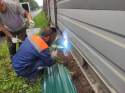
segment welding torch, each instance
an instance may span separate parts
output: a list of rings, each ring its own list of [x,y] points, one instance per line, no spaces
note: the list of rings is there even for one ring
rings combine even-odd
[[[57,46],[54,50],[55,52],[57,50]]]

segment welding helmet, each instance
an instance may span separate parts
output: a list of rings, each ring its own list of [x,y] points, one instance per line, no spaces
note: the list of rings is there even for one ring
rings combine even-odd
[[[46,43],[48,44],[46,45],[51,46],[54,41],[56,40],[57,36],[57,30],[53,27],[51,28],[45,28],[41,34],[41,35],[46,37],[49,36],[50,36],[49,40],[50,41]]]

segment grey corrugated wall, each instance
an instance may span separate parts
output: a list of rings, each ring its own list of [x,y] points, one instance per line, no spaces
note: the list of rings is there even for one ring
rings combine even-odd
[[[56,0],[57,2],[57,23],[59,28],[63,31],[67,33],[69,39],[80,49],[93,64],[103,75],[112,85],[119,93],[124,93],[125,89],[125,30],[125,10],[125,1],[123,0],[117,0],[119,1],[113,0],[85,0]],[[51,15],[53,23],[55,22],[53,4],[53,0],[50,5],[51,9]]]

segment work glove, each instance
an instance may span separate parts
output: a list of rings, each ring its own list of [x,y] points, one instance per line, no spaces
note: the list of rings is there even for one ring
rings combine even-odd
[[[35,24],[33,20],[30,20],[29,23],[30,24],[29,28],[33,28]]]
[[[12,42],[14,43],[18,43],[18,41],[22,41],[14,37],[13,39],[12,37]]]
[[[55,52],[53,49],[52,54],[54,57],[57,56],[57,49]]]

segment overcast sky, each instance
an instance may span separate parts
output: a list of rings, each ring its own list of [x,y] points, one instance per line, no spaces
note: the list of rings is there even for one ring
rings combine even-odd
[[[38,4],[39,6],[43,6],[43,0],[35,0]]]

